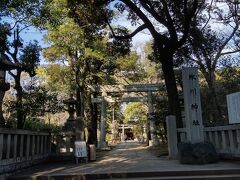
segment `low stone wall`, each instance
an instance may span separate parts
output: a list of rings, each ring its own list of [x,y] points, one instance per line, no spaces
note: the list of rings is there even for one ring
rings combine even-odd
[[[215,146],[217,153],[221,155],[223,157],[231,158],[232,157],[240,157],[240,124],[236,124],[234,125],[230,125],[211,127],[204,127],[204,140],[210,142]],[[178,138],[178,142],[186,142],[188,141],[186,135],[187,133],[185,128],[180,128],[178,129],[177,130]]]
[[[205,140],[211,142],[215,147],[218,153],[226,157],[240,157],[240,124],[236,124],[238,125],[231,125],[212,127],[208,127],[204,128]]]
[[[49,133],[34,132],[25,130],[18,130],[12,129],[0,128],[0,175],[7,174],[32,165],[33,164],[39,163],[47,159],[51,151],[51,137]]]

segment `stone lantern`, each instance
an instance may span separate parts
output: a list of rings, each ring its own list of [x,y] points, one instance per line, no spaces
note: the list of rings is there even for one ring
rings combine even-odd
[[[4,96],[6,91],[10,89],[10,84],[8,83],[6,83],[6,71],[10,70],[15,69],[18,67],[17,65],[9,61],[6,56],[2,53],[0,53],[0,127],[3,127],[5,125],[5,121],[3,115],[2,107],[3,101]]]
[[[62,102],[67,105],[67,109],[66,109],[69,114],[69,116],[66,123],[65,122],[64,129],[67,131],[73,131],[74,133],[76,123],[75,112],[76,109],[75,106],[77,102],[73,97],[73,95],[71,95],[70,98]]]
[[[69,99],[63,101],[64,105],[65,103],[67,107],[66,110],[69,114],[69,116],[67,120],[64,125],[63,130],[63,134],[66,150],[66,152],[71,152],[71,149],[74,149],[74,143],[76,138],[75,134],[76,128],[76,120],[75,116],[76,106],[77,101],[73,98],[73,95],[71,95]]]

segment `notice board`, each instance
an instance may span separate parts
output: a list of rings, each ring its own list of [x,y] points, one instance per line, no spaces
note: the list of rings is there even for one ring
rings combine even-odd
[[[75,141],[75,156],[78,157],[87,157],[87,153],[86,142],[84,141]]]

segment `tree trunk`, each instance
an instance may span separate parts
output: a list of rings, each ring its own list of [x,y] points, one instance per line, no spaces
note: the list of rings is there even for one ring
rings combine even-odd
[[[165,52],[161,52],[161,59],[159,59],[162,64],[162,70],[164,75],[165,83],[167,89],[168,99],[168,114],[171,115],[175,115],[177,120],[177,127],[182,127],[182,123],[181,112],[179,101],[177,88],[175,76],[173,66],[173,54],[167,52],[169,52],[169,51],[165,49]]]
[[[5,91],[0,90],[0,127],[4,127],[5,125],[5,121],[3,115],[2,107],[4,95],[5,95]]]
[[[91,101],[91,95],[92,94],[88,93],[88,98],[87,96],[88,101],[87,105],[88,109],[88,139],[87,143],[90,144],[96,144],[97,142],[97,118],[95,118],[94,105]]]
[[[204,74],[204,75],[207,82],[210,94],[209,100],[210,99],[212,99],[214,104],[217,111],[217,115],[215,112],[211,112],[214,118],[214,121],[220,123],[222,126],[224,122],[223,121],[222,110],[218,100],[215,87],[214,82],[214,76],[210,74],[214,74],[210,72],[207,73]]]
[[[22,105],[23,92],[22,87],[20,82],[21,72],[22,71],[17,70],[17,75],[13,78],[15,78],[15,90],[17,91],[16,98],[16,102],[17,118],[17,128],[19,129],[23,129],[24,125],[24,121],[23,104]]]
[[[97,133],[98,117],[98,110],[97,103],[91,103],[91,110],[92,116],[90,117],[92,117],[90,126],[92,131],[92,137],[91,137],[92,139],[94,144],[97,145]],[[97,97],[97,93],[94,93],[93,96],[95,98]]]
[[[79,117],[81,116],[81,92],[79,87],[77,87],[76,90],[76,101],[77,99],[76,108],[76,116]]]

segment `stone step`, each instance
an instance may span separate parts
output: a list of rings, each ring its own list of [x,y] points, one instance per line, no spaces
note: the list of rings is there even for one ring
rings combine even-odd
[[[8,179],[18,179],[23,180],[28,179],[28,180],[32,179],[41,180],[69,179],[74,180],[87,180],[102,179],[128,180],[157,180],[157,179],[161,180],[165,179],[174,180],[176,179],[181,180],[188,179],[186,180],[194,179],[192,180],[204,179],[202,180],[210,179],[227,180],[236,179],[240,179],[240,169],[221,169],[217,170],[205,170],[183,171],[169,171],[147,172],[129,172],[113,173],[91,174],[82,174],[68,175],[64,174],[37,176],[24,176],[12,177]]]
[[[240,174],[235,174],[237,175],[212,175],[196,176],[180,176],[172,177],[174,176],[158,177],[153,177],[147,178],[149,177],[141,178],[114,178],[114,180],[215,180],[213,179],[222,180],[239,180],[240,178]]]

